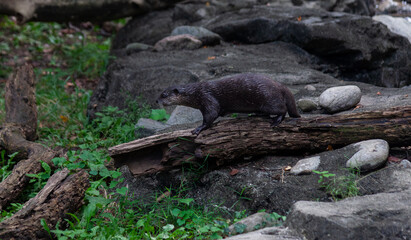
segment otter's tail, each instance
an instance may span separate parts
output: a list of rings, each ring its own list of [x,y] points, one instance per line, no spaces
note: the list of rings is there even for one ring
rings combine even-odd
[[[294,97],[292,93],[286,87],[284,95],[287,108],[288,113],[290,117],[296,118],[300,118],[302,116],[298,113]]]

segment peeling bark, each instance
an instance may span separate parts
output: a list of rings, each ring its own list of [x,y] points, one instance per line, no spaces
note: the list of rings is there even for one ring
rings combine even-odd
[[[32,141],[36,139],[37,119],[37,109],[35,95],[35,78],[33,69],[31,65],[26,64],[26,65],[19,67],[12,78],[7,81],[5,89],[5,100],[6,120],[5,122],[11,125],[17,125],[21,127],[23,137],[27,140]]]
[[[328,145],[332,145],[334,148],[365,140],[378,138],[386,140],[391,146],[411,146],[411,106],[406,106],[377,111],[356,113],[313,118],[287,119],[277,127],[270,127],[270,119],[258,117],[239,118],[217,122],[213,127],[202,132],[197,137],[190,134],[191,129],[156,135],[115,146],[109,149],[109,153],[114,160],[117,167],[126,164],[134,175],[139,175],[169,170],[186,162],[195,162],[205,158],[219,165],[225,164],[237,159],[244,157],[269,154],[308,152],[317,152],[326,150]]]
[[[0,127],[0,145],[2,149],[6,149],[8,153],[18,152],[19,153],[15,159],[26,159],[19,162],[14,168],[12,172],[5,180],[0,183],[0,210],[11,201],[19,196],[30,179],[26,174],[35,174],[42,171],[41,160],[53,167],[52,160],[57,153],[42,145],[31,141],[36,138],[37,118],[37,112],[35,98],[34,81],[35,83],[33,68],[27,64],[18,68],[13,78],[8,81],[6,85],[6,123]]]
[[[5,180],[0,183],[0,210],[14,199],[18,197],[30,179],[26,174],[36,174],[42,171],[41,160],[53,167],[52,159],[57,156],[56,152],[40,144],[31,141],[36,138],[37,118],[37,113],[34,88],[35,78],[32,66],[26,64],[18,68],[13,78],[7,82],[5,98],[6,106],[6,123],[0,127],[0,148],[5,149],[10,153],[19,152],[15,159],[23,159],[14,167],[12,172]],[[69,175],[69,170],[65,169],[51,176],[43,189],[33,198],[26,202],[21,210],[8,219],[0,223],[0,239],[50,239],[49,235],[41,224],[41,219],[45,220],[49,227],[54,227],[57,222],[67,218],[67,213],[75,213],[83,203],[85,192],[89,185],[88,172],[81,170],[73,175]]]

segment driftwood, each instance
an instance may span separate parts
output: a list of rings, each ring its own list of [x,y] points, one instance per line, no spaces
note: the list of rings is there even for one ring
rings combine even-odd
[[[411,106],[403,106],[379,111],[363,112],[314,118],[287,119],[277,127],[271,127],[268,118],[255,117],[241,118],[217,122],[209,129],[202,132],[196,137],[190,133],[191,129],[156,135],[115,146],[109,149],[109,153],[114,160],[116,166],[127,164],[132,174],[139,175],[167,170],[187,162],[195,162],[205,158],[219,165],[244,157],[267,154],[307,152],[317,152],[326,150],[328,145],[340,147],[363,140],[379,138],[385,140],[392,146],[411,146]]]
[[[67,213],[74,213],[81,207],[86,190],[89,186],[88,174],[84,169],[74,174],[69,175],[69,170],[65,169],[51,176],[43,189],[33,198],[24,204],[23,208],[11,217],[0,223],[0,239],[49,239],[50,237],[41,224],[41,219],[44,219],[50,229],[56,225],[58,221],[68,218]]]
[[[9,79],[6,85],[5,103],[6,105],[6,115],[5,124],[0,127],[0,147],[9,153],[20,152],[15,159],[26,159],[19,162],[14,168],[12,174],[8,176],[5,180],[0,183],[0,210],[8,203],[19,196],[30,179],[26,174],[34,174],[39,173],[42,169],[40,160],[45,162],[53,167],[51,160],[56,156],[55,152],[40,144],[29,141],[36,139],[37,117],[37,112],[35,100],[35,90],[34,85],[35,79],[33,69],[29,64],[18,68],[13,77]]]
[[[42,145],[31,141],[36,139],[37,117],[37,111],[35,97],[35,76],[31,65],[25,65],[18,68],[12,78],[7,81],[5,99],[6,107],[6,117],[5,122],[0,128],[0,148],[5,150],[9,153],[19,152],[15,159],[20,160],[11,173],[5,180],[0,183],[0,210],[13,200],[18,197],[28,183],[30,179],[26,174],[36,174],[42,171],[41,161],[45,162],[52,167],[54,166],[51,160],[58,155],[56,152]],[[58,221],[62,221],[66,218],[68,213],[77,211],[83,202],[84,194],[89,184],[87,172],[81,171],[69,176],[69,171],[66,169],[54,174],[49,180],[44,188],[33,198],[26,203],[22,209],[10,218],[0,223],[0,239],[32,239],[49,238],[40,221],[43,218],[50,227],[54,227]]]
[[[58,22],[79,21],[106,21],[141,14],[146,13],[152,10],[164,8],[179,1],[175,0],[167,1],[169,0],[85,0],[79,1],[71,0],[61,1],[39,0],[0,0],[0,14],[13,15],[17,16],[20,23],[28,21],[54,21]]]

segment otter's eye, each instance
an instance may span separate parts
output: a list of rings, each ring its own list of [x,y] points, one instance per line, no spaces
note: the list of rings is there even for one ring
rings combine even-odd
[[[161,96],[162,98],[166,98],[168,96],[167,93],[162,93]]]

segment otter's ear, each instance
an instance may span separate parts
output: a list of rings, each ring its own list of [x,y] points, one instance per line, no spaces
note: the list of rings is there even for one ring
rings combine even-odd
[[[175,88],[172,90],[174,94],[179,94],[180,92],[178,88]]]

